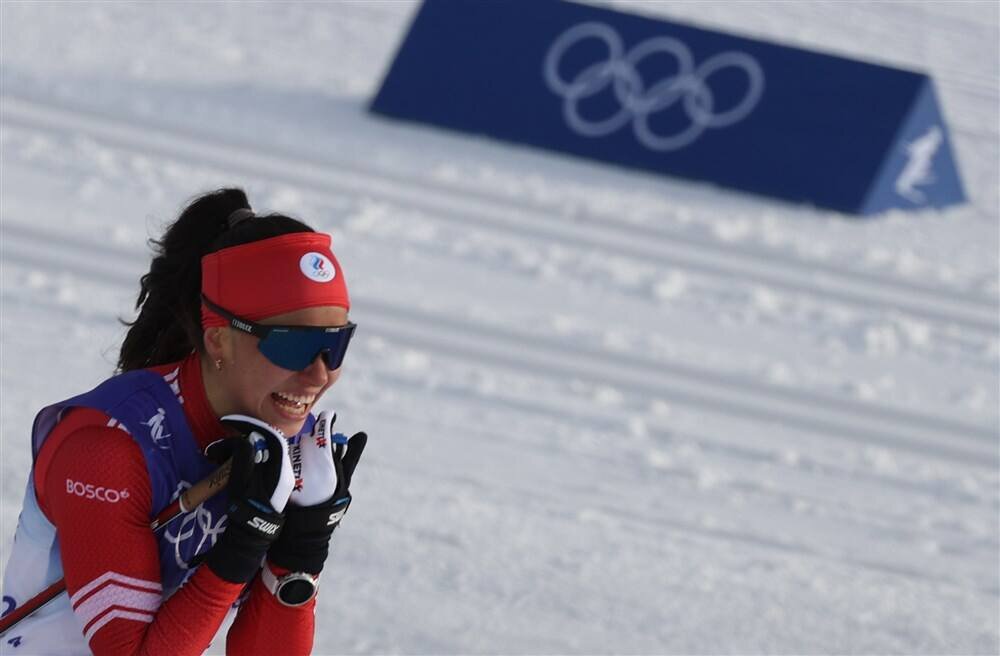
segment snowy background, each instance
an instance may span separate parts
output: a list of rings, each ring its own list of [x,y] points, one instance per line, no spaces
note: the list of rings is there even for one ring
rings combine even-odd
[[[998,225],[1000,57],[998,3],[615,3],[625,9],[928,72],[934,77],[971,203],[954,210],[862,220],[375,118],[364,111],[416,7],[410,3],[4,3],[0,7],[0,254],[0,432],[2,455],[1,560],[5,563],[29,466],[30,420],[43,404],[86,390],[110,374],[148,255],[146,245],[193,195],[218,186],[243,185],[257,210],[284,210],[330,232],[349,279],[359,333],[340,382],[325,398],[347,433],[364,428],[373,437],[354,482],[355,503],[336,539],[317,614],[317,653],[491,654],[620,653],[999,653],[998,511],[998,363]]]

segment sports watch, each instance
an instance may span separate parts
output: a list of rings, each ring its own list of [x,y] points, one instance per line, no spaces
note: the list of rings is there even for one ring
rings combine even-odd
[[[292,572],[278,577],[265,562],[261,575],[261,579],[267,590],[273,594],[281,604],[291,607],[297,607],[306,604],[316,596],[318,589],[319,575],[314,575],[304,572]]]

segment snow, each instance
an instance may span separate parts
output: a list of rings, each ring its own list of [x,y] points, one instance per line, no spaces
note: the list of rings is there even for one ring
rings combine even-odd
[[[616,7],[931,73],[947,118],[970,203],[944,212],[892,213],[869,221],[371,117],[364,111],[416,7],[409,2],[135,4],[8,2],[0,3],[0,472],[0,560],[6,561],[30,462],[28,434],[41,405],[83,391],[110,374],[148,257],[146,245],[192,196],[217,186],[243,185],[257,210],[283,210],[329,232],[349,279],[359,332],[341,380],[326,398],[346,432],[365,429],[372,438],[354,481],[355,503],[336,537],[317,612],[316,653],[1000,653],[1000,492],[998,426],[1000,343],[1000,69],[998,4],[987,2],[748,2],[613,2]]]

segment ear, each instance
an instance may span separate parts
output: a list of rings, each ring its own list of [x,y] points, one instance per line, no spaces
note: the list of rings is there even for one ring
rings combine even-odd
[[[203,330],[203,339],[206,352],[212,360],[223,359],[227,359],[226,355],[228,335],[229,331],[226,327],[209,327]]]

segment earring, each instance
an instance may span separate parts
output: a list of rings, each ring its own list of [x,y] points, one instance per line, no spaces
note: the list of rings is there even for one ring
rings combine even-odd
[[[221,359],[216,359],[215,362],[215,366],[217,371],[222,371],[223,365],[222,367],[223,360]]]

